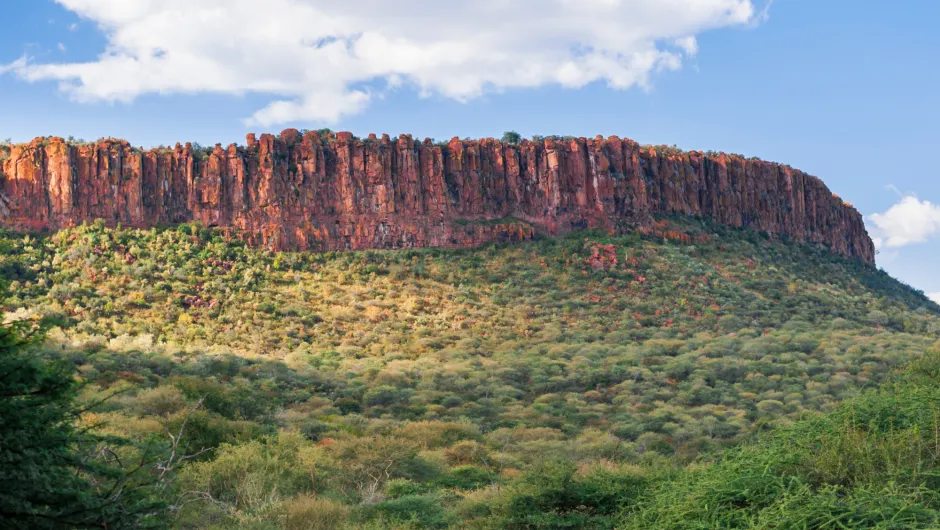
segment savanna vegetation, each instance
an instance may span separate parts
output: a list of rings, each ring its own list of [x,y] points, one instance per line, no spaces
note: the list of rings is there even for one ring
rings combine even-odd
[[[219,232],[196,226],[143,230],[87,225],[46,236],[2,234],[0,276],[8,285],[6,326],[40,331],[42,338],[9,349],[39,369],[69,375],[59,403],[69,404],[50,423],[64,430],[61,459],[43,466],[87,482],[85,505],[110,502],[96,521],[110,528],[165,525],[180,528],[930,528],[938,525],[939,306],[875,268],[816,249],[690,219],[662,219],[648,234],[584,232],[553,239],[467,250],[278,254],[246,247]],[[65,515],[46,505],[41,515]]]

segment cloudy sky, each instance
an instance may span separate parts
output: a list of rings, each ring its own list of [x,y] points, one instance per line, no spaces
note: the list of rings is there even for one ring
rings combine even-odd
[[[940,163],[935,162],[940,118],[940,33],[935,30],[940,3],[922,1],[828,0],[480,0],[469,2],[357,0],[35,0],[4,3],[4,30],[0,35],[0,137],[22,142],[44,134],[92,139],[117,135],[144,147],[190,140],[208,144],[242,141],[246,132],[328,127],[357,133],[408,133],[435,138],[500,136],[503,131],[584,136],[618,134],[644,143],[675,144],[687,149],[722,150],[787,163],[821,177],[833,191],[859,208],[879,249],[878,263],[893,275],[940,299],[940,277],[930,265],[940,254]]]

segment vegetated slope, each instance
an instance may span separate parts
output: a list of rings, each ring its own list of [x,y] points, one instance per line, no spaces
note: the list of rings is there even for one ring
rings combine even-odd
[[[186,449],[217,448],[183,469],[175,487],[190,494],[177,524],[195,527],[308,517],[310,513],[331,514],[342,521],[401,521],[418,515],[426,528],[476,520],[513,527],[538,527],[539,514],[570,511],[574,527],[607,524],[619,513],[642,470],[623,471],[622,465],[655,463],[668,456],[681,463],[738,442],[758,426],[782,425],[804,414],[826,410],[887,378],[893,368],[937,346],[938,306],[869,265],[743,231],[684,218],[660,220],[649,233],[618,236],[592,232],[510,246],[493,245],[478,249],[335,253],[269,253],[226,240],[217,232],[187,224],[171,230],[111,230],[99,224],[61,231],[48,238],[4,235],[0,271],[12,286],[6,309],[20,316],[39,314],[54,322],[48,354],[73,359],[91,394],[127,389],[96,414],[112,432],[139,440],[164,433],[163,421],[177,429],[193,402],[202,401],[186,427]],[[600,474],[594,500],[562,508],[532,498],[572,482],[575,464]],[[527,498],[506,506],[509,490]],[[560,459],[567,463],[547,471],[545,464]]]
[[[631,474],[645,487],[635,488],[629,504],[623,502],[620,527],[627,529],[669,528],[678,530],[711,528],[760,529],[778,528],[851,529],[871,528],[886,529],[938,528],[940,521],[940,357],[936,351],[914,361],[894,380],[879,389],[866,392],[827,415],[798,422],[727,453],[714,465],[694,467],[674,474],[665,473],[650,480],[649,475]],[[572,484],[591,482],[575,479]]]

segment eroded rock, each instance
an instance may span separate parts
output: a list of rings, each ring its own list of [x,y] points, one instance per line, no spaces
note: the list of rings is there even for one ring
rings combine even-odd
[[[410,136],[354,138],[350,132],[325,135],[288,129],[277,136],[248,134],[245,146],[216,147],[195,153],[190,143],[170,149],[137,150],[122,140],[105,140],[94,144],[72,145],[59,138],[42,138],[13,147],[2,167],[0,225],[19,230],[52,230],[100,218],[110,224],[143,227],[193,221],[230,230],[233,235],[273,249],[326,250],[472,246],[491,241],[522,241],[539,231],[551,235],[588,227],[615,228],[624,224],[648,227],[654,214],[682,214],[709,217],[721,223],[826,246],[836,253],[874,262],[874,249],[859,212],[829,191],[819,179],[788,166],[731,155],[646,147],[619,137],[529,142],[512,145],[489,139],[466,141],[455,138],[445,145],[414,141]]]

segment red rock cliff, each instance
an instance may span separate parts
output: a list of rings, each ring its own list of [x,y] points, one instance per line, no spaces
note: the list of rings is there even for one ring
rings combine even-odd
[[[858,212],[829,191],[819,179],[787,166],[738,156],[648,147],[618,137],[506,144],[490,139],[471,141],[452,140],[445,146],[416,142],[410,136],[355,139],[349,132],[327,136],[288,129],[279,136],[248,134],[246,146],[229,145],[198,153],[189,145],[143,152],[118,139],[74,146],[59,138],[41,138],[0,153],[0,226],[23,230],[57,229],[100,218],[112,223],[142,227],[193,221],[228,228],[251,242],[272,248],[321,250],[475,245],[494,240],[520,240],[532,237],[537,230],[552,235],[579,228],[646,223],[655,214],[701,215],[731,226],[746,227],[830,247],[834,252],[873,263],[875,251]]]

